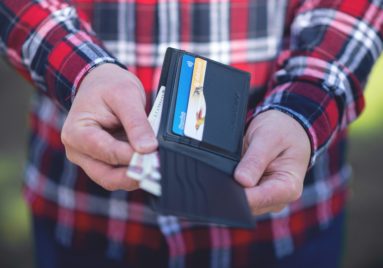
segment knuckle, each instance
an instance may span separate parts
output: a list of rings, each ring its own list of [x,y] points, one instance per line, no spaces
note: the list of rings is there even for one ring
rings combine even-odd
[[[138,185],[137,181],[135,181],[131,179],[129,179],[127,183],[127,185],[125,189],[128,191],[132,191],[138,189]]]
[[[112,141],[110,142],[103,142],[102,146],[100,143],[99,148],[100,152],[104,155],[105,160],[108,164],[116,166],[120,164],[120,159],[116,148],[114,147],[113,146]],[[110,149],[107,149],[108,148]]]
[[[61,137],[61,142],[62,142],[64,146],[68,146],[71,142],[71,136],[69,131],[68,131],[66,126],[64,124],[64,126],[61,132],[60,139]]]
[[[87,145],[90,147],[94,147],[98,149],[104,144],[104,140],[98,138],[98,132],[94,131],[89,132],[88,130],[87,136],[85,141],[87,141]]]
[[[106,179],[104,180],[100,180],[100,184],[105,190],[110,191],[114,191],[119,189],[119,187],[111,180]]]
[[[95,154],[99,154],[101,155],[108,154],[106,150],[104,149],[108,148],[108,145],[105,139],[100,139],[98,133],[96,132],[92,132],[88,134],[88,137],[86,137],[87,141],[86,146],[87,151],[93,152]]]
[[[303,185],[300,183],[296,181],[294,181],[294,182],[290,184],[290,200],[293,201],[294,201],[298,200],[301,196],[303,191]]]
[[[117,153],[116,150],[111,150],[106,153],[106,157],[109,164],[114,165],[118,165],[119,163],[119,158]]]
[[[70,162],[75,163],[75,159],[74,159],[73,155],[70,150],[67,150],[65,151],[66,157]]]

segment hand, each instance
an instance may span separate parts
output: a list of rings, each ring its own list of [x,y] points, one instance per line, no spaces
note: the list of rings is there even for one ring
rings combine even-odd
[[[277,212],[281,210],[290,203],[298,199],[302,194],[304,177],[308,167],[311,151],[309,138],[302,126],[294,119],[288,115],[276,110],[270,110],[260,114],[253,119],[247,131],[244,141],[244,148],[245,154],[235,170],[235,177],[238,182],[245,187],[247,198],[253,213],[257,215],[272,212]]]
[[[92,180],[107,190],[115,190],[120,189],[133,190],[138,187],[137,182],[126,177],[126,168],[134,151],[142,153],[148,153],[154,151],[157,146],[157,141],[148,121],[145,111],[145,95],[142,85],[135,75],[113,64],[103,64],[90,71],[83,80],[62,129],[61,138],[66,150],[66,154],[68,159],[81,167]]]

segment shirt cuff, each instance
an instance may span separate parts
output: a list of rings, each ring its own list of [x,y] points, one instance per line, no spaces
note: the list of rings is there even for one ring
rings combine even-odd
[[[48,89],[54,90],[53,95],[56,100],[67,110],[69,110],[79,86],[81,82],[88,72],[94,68],[104,63],[114,63],[125,69],[125,66],[120,63],[101,46],[97,41],[87,34],[82,32],[68,34],[63,40],[53,47],[49,54],[47,65],[47,70],[45,79]]]

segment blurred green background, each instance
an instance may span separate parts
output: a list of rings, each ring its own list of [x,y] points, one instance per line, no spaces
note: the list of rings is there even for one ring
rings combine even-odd
[[[383,267],[383,239],[382,235],[383,219],[383,178],[382,173],[383,159],[381,153],[383,149],[383,118],[383,57],[376,64],[370,80],[366,94],[367,108],[358,121],[352,125],[349,158],[354,170],[354,177],[351,184],[352,192],[348,207],[348,219],[346,245],[343,267],[348,268],[373,268]],[[31,238],[28,212],[21,196],[21,189],[26,152],[26,144],[28,119],[27,114],[32,88],[13,71],[10,67],[0,60],[0,120],[1,124],[0,141],[0,267],[16,268],[33,267],[33,248]]]

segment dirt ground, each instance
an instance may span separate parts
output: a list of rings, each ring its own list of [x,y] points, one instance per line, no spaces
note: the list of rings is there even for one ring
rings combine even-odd
[[[0,120],[1,124],[0,143],[0,267],[31,267],[33,252],[29,231],[28,214],[21,199],[20,189],[22,178],[22,168],[26,152],[25,147],[27,135],[27,115],[29,99],[33,89],[0,61]],[[352,193],[349,201],[348,218],[346,237],[346,249],[344,257],[343,268],[374,268],[383,267],[383,197],[382,193],[383,185],[382,167],[383,163],[381,155],[383,148],[383,139],[381,133],[375,133],[371,136],[359,137],[352,139],[349,153],[354,172],[354,178],[352,182]]]

